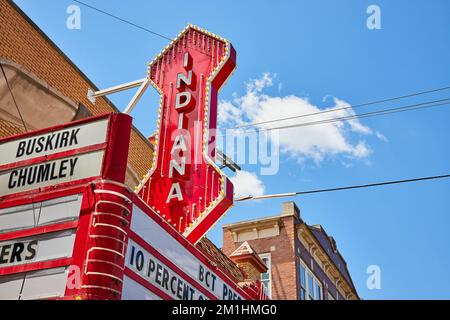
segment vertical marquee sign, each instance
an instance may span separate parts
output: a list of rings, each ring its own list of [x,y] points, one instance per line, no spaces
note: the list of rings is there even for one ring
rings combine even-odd
[[[221,87],[236,67],[236,53],[230,42],[205,30],[190,25],[149,64],[148,75],[150,81],[160,94],[160,104],[158,126],[155,137],[156,149],[153,166],[135,191],[168,222],[192,243],[196,243],[232,205],[233,197],[233,186],[214,163],[215,151],[215,141],[214,130],[216,130],[218,93]]]

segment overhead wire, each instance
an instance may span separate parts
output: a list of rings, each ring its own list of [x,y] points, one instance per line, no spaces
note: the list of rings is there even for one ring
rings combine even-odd
[[[11,87],[7,76],[3,66],[4,65],[0,63],[0,67],[3,75],[9,92],[12,98],[12,99],[20,118],[25,131],[26,132],[28,132],[28,129],[25,122],[22,114]]]
[[[398,113],[407,112],[415,110],[432,108],[434,107],[448,105],[450,104],[450,98],[444,98],[446,99],[441,99],[425,102],[403,106],[385,109],[369,112],[341,117],[300,123],[282,126],[263,128],[253,128],[249,130],[241,132],[237,132],[236,134],[226,134],[226,136],[240,135],[243,133],[248,133],[269,131],[283,129],[312,126],[315,125],[331,123],[336,122],[340,122],[352,120],[363,118],[372,117],[390,114]]]
[[[292,197],[299,195],[303,195],[321,193],[341,191],[347,190],[376,187],[390,185],[408,183],[423,181],[431,180],[444,179],[450,178],[450,174],[443,174],[445,175],[430,176],[397,180],[388,181],[356,185],[336,187],[333,188],[317,189],[302,191],[286,193],[275,194],[259,196],[251,196],[243,197],[233,200],[237,202],[251,200],[259,200],[275,198]]]
[[[359,104],[354,105],[350,105],[345,107],[328,109],[315,112],[288,117],[271,120],[259,122],[250,123],[237,126],[228,129],[238,129],[253,126],[283,121],[312,116],[317,115],[335,112],[345,110],[351,109],[355,109],[371,105],[377,104],[399,100],[403,99],[422,95],[431,93],[435,93],[441,91],[449,90],[450,86],[445,86],[447,87],[442,87],[408,94],[394,97],[377,100]]]
[[[94,6],[78,0],[71,0],[73,1],[84,6],[110,17],[127,24],[144,31],[159,37],[167,40],[172,41],[172,39],[171,38],[160,33],[154,31],[146,27],[144,27],[135,23],[131,21],[120,17],[105,11]]]

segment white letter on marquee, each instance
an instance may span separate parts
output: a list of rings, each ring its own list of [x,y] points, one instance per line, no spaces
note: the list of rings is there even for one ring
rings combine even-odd
[[[183,73],[178,73],[177,78],[177,89],[180,89],[181,85],[181,81],[183,81],[185,85],[190,86],[192,82],[192,70],[190,70],[189,69],[188,74],[186,77]]]
[[[176,98],[176,109],[178,110],[184,108],[190,104],[191,100],[191,93],[187,91],[185,92],[181,92],[177,93]],[[184,97],[185,97],[185,101],[183,102],[181,102],[181,98]]]
[[[169,174],[169,178],[172,178],[173,176],[173,169],[175,169],[180,175],[184,175],[185,174],[185,170],[186,158],[184,157],[181,158],[181,162],[179,165],[176,160],[172,160],[170,161]]]
[[[170,199],[177,198],[179,202],[183,200],[183,198],[180,187],[178,182],[177,182],[172,185],[172,186],[167,199],[166,202],[167,204],[172,200]]]
[[[175,151],[175,150],[180,149],[184,152],[187,151],[187,148],[185,143],[184,136],[185,135],[181,134],[177,136],[176,136],[171,152],[172,157]]]

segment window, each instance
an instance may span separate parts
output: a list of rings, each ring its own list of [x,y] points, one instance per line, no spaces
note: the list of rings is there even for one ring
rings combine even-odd
[[[261,274],[261,280],[264,290],[268,297],[271,297],[271,262],[270,253],[266,253],[268,254],[261,254],[260,257],[263,262],[266,266],[267,267],[267,271],[266,272]]]
[[[300,292],[300,299],[302,300],[306,300],[306,287],[307,289],[306,282],[306,271],[303,265],[301,265],[300,270],[301,285]]]
[[[318,300],[322,300],[322,293],[320,284],[318,282],[314,282],[315,292],[315,299]]]
[[[308,292],[309,300],[314,300],[314,280],[312,274],[308,272],[307,276],[308,278]]]
[[[322,287],[319,281],[309,269],[301,262],[300,269],[300,300],[322,300],[323,298]]]

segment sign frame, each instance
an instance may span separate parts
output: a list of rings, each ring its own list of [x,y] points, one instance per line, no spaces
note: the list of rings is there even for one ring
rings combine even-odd
[[[89,225],[89,217],[83,214],[91,209],[92,205],[92,197],[88,197],[89,188],[85,185],[72,186],[74,187],[64,188],[51,192],[36,193],[27,197],[22,197],[0,202],[0,209],[25,205],[40,202],[44,202],[53,199],[73,195],[82,194],[82,198],[80,210],[80,214],[78,220],[74,221],[59,222],[35,228],[29,228],[0,234],[0,242],[4,242],[17,239],[33,237],[61,231],[77,230],[74,245],[77,250],[73,250],[72,256],[68,257],[38,262],[33,262],[25,264],[0,268],[0,276],[50,269],[79,264],[83,258],[81,253],[86,244],[85,240],[80,238],[78,234],[79,230],[87,229]]]
[[[127,163],[127,158],[119,156],[117,156],[124,148],[128,148],[131,126],[131,117],[127,115],[119,113],[107,113],[100,115],[91,117],[55,126],[0,139],[0,145],[17,140],[29,138],[75,127],[100,121],[108,121],[104,142],[54,153],[47,155],[40,155],[24,160],[0,165],[0,173],[44,163],[43,162],[61,160],[67,158],[97,152],[103,152],[103,158],[101,162],[100,171],[98,175],[88,177],[76,180],[54,184],[49,186],[30,188],[29,190],[2,195],[0,193],[0,202],[4,200],[32,194],[38,192],[43,192],[60,188],[73,186],[88,182],[100,178],[106,178],[118,181],[124,181]]]
[[[238,285],[238,280],[234,278],[231,274],[225,272],[216,265],[212,263],[210,259],[193,244],[181,234],[142,199],[134,193],[131,198],[133,204],[137,206],[147,217],[156,223],[183,248],[187,250],[191,254],[202,264],[212,271],[228,286],[240,295],[244,300],[252,300],[256,298],[251,295],[256,294],[249,288],[248,292]],[[169,261],[166,265],[182,277],[184,276],[190,280],[183,279],[190,283],[194,282],[197,290],[202,292],[206,290],[209,294],[204,294],[207,298],[214,300],[219,300],[214,294],[203,287],[184,271],[175,265],[162,255],[157,253],[157,249],[153,245],[148,243],[140,236],[136,232],[132,230],[130,225],[129,234],[129,239],[152,254],[155,253],[157,258],[165,262]],[[174,299],[159,289],[155,290],[154,286],[148,284],[145,280],[129,267],[125,266],[125,275],[154,293],[160,293],[162,299]],[[132,221],[134,212],[132,212]]]

